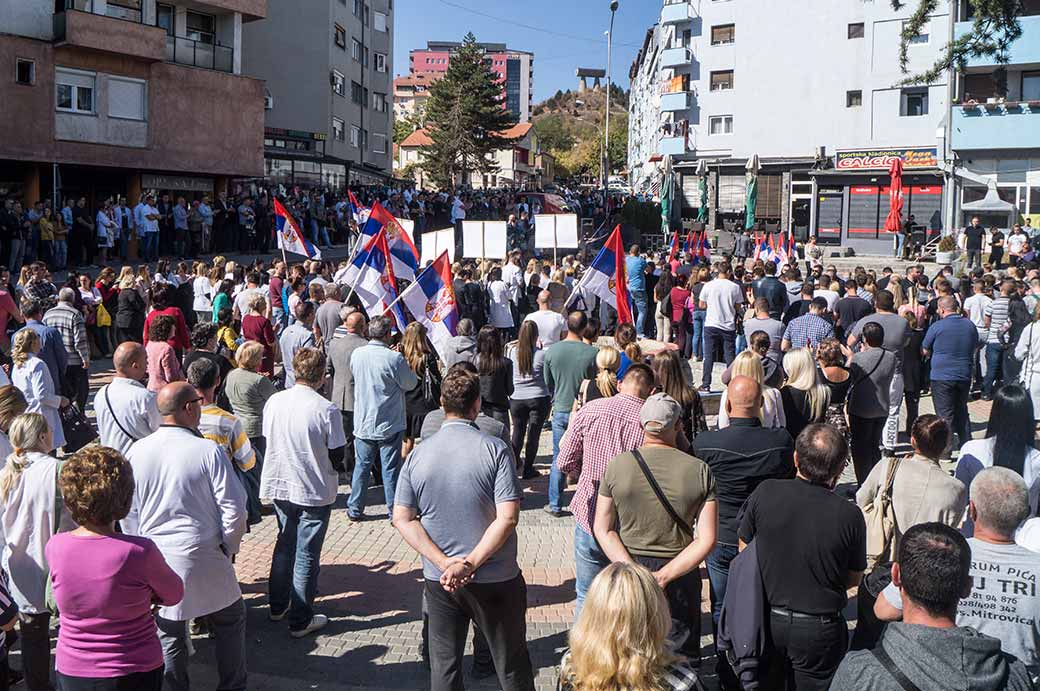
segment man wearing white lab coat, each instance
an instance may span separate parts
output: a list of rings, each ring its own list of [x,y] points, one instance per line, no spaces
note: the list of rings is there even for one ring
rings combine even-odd
[[[205,616],[215,637],[219,689],[242,689],[246,688],[245,639],[246,612],[230,556],[236,553],[246,529],[246,495],[223,448],[198,434],[203,397],[187,382],[173,382],[160,389],[157,402],[163,423],[157,431],[132,445],[126,455],[134,470],[135,490],[130,512],[122,522],[123,532],[149,538],[158,546],[166,561],[184,582],[184,599],[177,605],[160,608],[157,622],[165,660],[164,687],[172,691],[188,691],[188,621]]]

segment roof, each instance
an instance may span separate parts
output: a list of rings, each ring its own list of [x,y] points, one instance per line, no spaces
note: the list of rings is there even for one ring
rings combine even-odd
[[[425,129],[420,129],[413,132],[401,142],[400,147],[406,148],[428,146],[432,145],[432,141]],[[531,123],[519,123],[499,133],[502,137],[510,139],[518,139],[522,138],[528,134],[532,127]]]
[[[398,77],[393,80],[393,85],[395,89],[401,87],[428,86],[438,79],[442,77],[443,73],[417,73]]]
[[[532,123],[519,123],[500,133],[501,136],[511,139],[517,139],[526,136],[532,127]]]

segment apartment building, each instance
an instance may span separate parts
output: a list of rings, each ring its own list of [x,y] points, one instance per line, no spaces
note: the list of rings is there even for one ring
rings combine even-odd
[[[246,26],[245,67],[265,80],[267,101],[263,133],[265,176],[270,182],[307,187],[343,188],[348,184],[372,184],[387,180],[392,170],[392,138],[393,0],[310,0],[301,3],[289,2],[272,3],[266,19]]]
[[[263,173],[263,84],[242,69],[243,27],[262,19],[267,13],[267,0],[202,0],[162,2],[139,0],[0,0],[0,196],[15,196],[31,202],[55,197],[86,196],[91,206],[104,197],[124,195],[134,204],[144,188],[198,194],[224,190],[232,178],[254,176]]]
[[[393,80],[394,118],[405,118],[423,110],[427,99],[429,98],[431,85],[437,79],[437,75],[421,74],[399,76]]]

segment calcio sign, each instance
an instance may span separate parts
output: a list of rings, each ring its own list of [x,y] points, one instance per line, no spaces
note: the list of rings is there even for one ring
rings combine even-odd
[[[836,153],[835,167],[839,170],[888,170],[893,160],[902,158],[904,169],[910,169],[933,168],[937,167],[937,148],[917,148],[840,151]]]

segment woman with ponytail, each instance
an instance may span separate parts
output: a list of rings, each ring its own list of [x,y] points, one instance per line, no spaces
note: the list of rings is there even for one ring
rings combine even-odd
[[[618,392],[618,373],[623,357],[615,348],[605,347],[598,351],[595,362],[597,369],[597,373],[594,379],[586,379],[581,383],[572,412],[573,413],[590,401],[611,397]]]
[[[617,379],[622,380],[630,365],[635,362],[642,362],[643,353],[637,342],[637,336],[635,327],[631,324],[626,323],[618,326],[615,332],[615,341],[616,347],[620,354],[620,362],[617,372]]]
[[[44,550],[47,543],[55,532],[74,529],[74,525],[57,492],[58,460],[47,453],[54,447],[51,431],[44,417],[37,413],[26,413],[14,419],[10,426],[8,435],[13,448],[0,475],[0,526],[4,532],[3,563],[8,574],[11,593],[19,609],[23,668],[27,689],[49,689],[50,653],[49,623],[50,613],[47,604],[47,584],[49,569]]]

